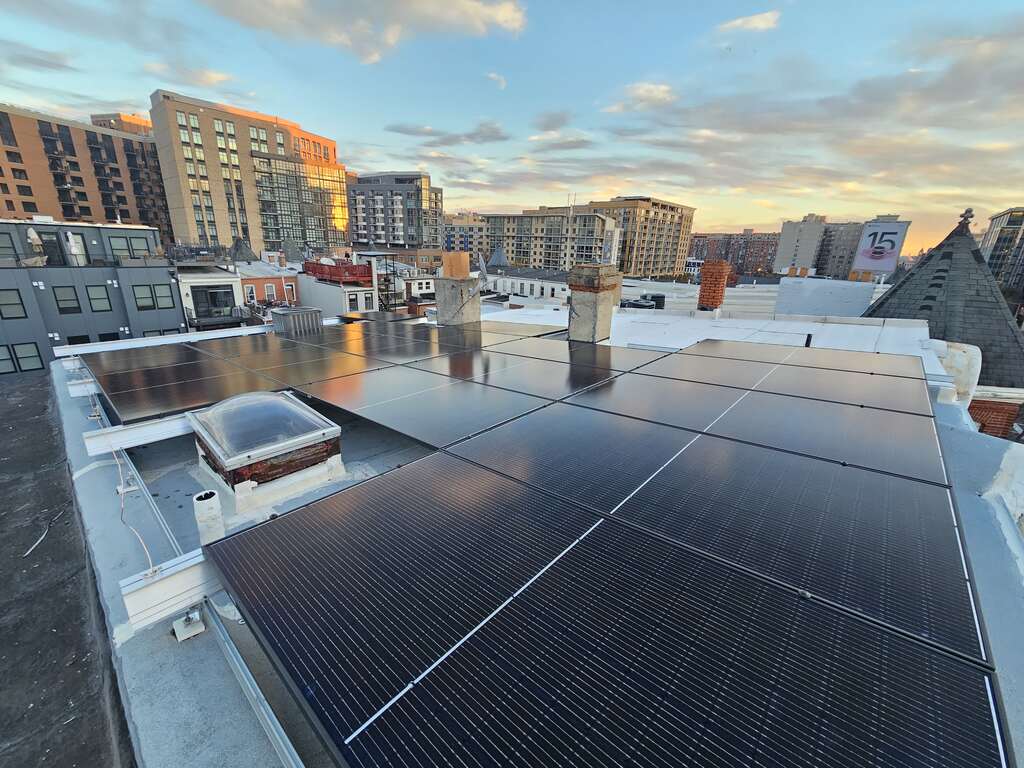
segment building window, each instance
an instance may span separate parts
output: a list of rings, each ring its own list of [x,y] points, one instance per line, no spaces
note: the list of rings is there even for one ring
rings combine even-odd
[[[161,330],[147,330],[143,332],[143,337],[152,337],[161,335]]]
[[[16,289],[0,290],[0,319],[18,319],[27,317],[25,309],[20,296],[20,292]]]
[[[187,144],[190,139],[190,135],[187,129],[183,128],[179,128],[179,138],[182,144]]]
[[[185,113],[182,111],[176,111],[176,121],[179,126],[187,126]]]
[[[22,169],[16,168],[12,168],[12,177],[16,179],[23,180],[28,180],[28,175],[26,171]]]
[[[23,163],[22,157],[19,152],[12,151],[8,150],[6,153],[6,157],[9,162],[18,163]]]
[[[268,301],[276,301],[276,285],[272,283],[266,283],[264,286],[265,299]]]
[[[354,293],[350,293],[348,299],[349,311],[358,311],[358,294]]]
[[[19,195],[29,197],[33,196],[32,188],[27,185],[17,185],[17,191]]]
[[[12,373],[16,371],[16,369],[9,347],[5,345],[0,346],[0,374]]]
[[[100,342],[109,341],[116,341],[120,339],[120,336],[119,332],[104,332],[98,334],[98,339]]]
[[[53,291],[58,311],[61,314],[76,314],[81,313],[81,307],[79,303],[74,286],[54,286]]]
[[[195,129],[199,129],[199,123],[198,116],[193,113],[189,113],[189,125]]]
[[[34,343],[13,344],[13,349],[19,370],[24,371],[40,370],[44,367],[36,344]]]
[[[250,126],[249,133],[250,139],[258,139],[258,132],[256,126]]]
[[[152,310],[156,308],[152,287],[148,285],[136,285],[132,287],[137,309],[140,311]]]
[[[159,309],[173,309],[175,305],[171,288],[169,284],[158,284],[153,286],[154,293],[156,301],[156,307]]]
[[[91,285],[86,287],[90,307],[93,312],[108,312],[112,309],[106,285]]]
[[[247,304],[248,303],[256,304],[256,295],[255,286],[251,284],[247,284],[245,287],[246,297]]]
[[[87,334],[82,335],[72,335],[67,337],[66,341],[68,345],[74,345],[87,344],[91,342],[91,337]]]
[[[218,119],[214,119],[213,124],[214,122],[214,128],[216,133],[223,133],[224,129],[222,120]]]
[[[293,304],[296,303],[296,296],[295,285],[292,283],[285,283],[285,292],[288,302]]]
[[[149,241],[143,237],[132,237],[130,240],[130,244],[133,255],[137,258],[140,257],[152,256]]]
[[[127,237],[110,237],[108,241],[112,255],[118,259],[127,259],[131,258],[131,252]]]
[[[364,308],[368,310],[373,310],[373,296],[372,292],[364,293],[363,300],[364,298]]]
[[[0,233],[0,259],[13,259],[17,256],[12,236],[7,233]]]

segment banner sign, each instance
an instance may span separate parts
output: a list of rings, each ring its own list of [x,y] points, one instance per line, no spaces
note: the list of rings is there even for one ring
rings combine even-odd
[[[866,271],[884,273],[893,272],[896,268],[910,222],[890,222],[871,222],[865,223],[852,266],[852,271]]]

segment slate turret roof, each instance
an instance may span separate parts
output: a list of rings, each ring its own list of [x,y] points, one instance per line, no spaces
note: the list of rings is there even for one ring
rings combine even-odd
[[[1024,335],[1017,326],[997,283],[984,260],[970,231],[969,224],[972,214],[969,208],[959,223],[939,245],[932,249],[884,294],[865,311],[864,317],[926,319],[932,338],[975,345],[982,350],[982,366],[979,383],[983,385],[1024,388]]]

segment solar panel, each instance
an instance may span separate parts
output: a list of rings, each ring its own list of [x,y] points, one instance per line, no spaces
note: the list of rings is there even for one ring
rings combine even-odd
[[[350,766],[627,766],[828,766],[838,768],[873,766],[998,768],[1004,764],[990,705],[990,678],[984,670],[926,646],[610,521],[603,522],[409,690],[395,689],[396,701],[339,750]]]
[[[355,412],[360,416],[435,447],[442,447],[547,404],[547,400],[466,381],[457,381],[450,385],[427,390],[412,396],[363,408]]]
[[[982,655],[948,492],[943,487],[702,435],[616,511],[616,517],[628,520],[918,635],[974,656]]]
[[[234,364],[253,370],[277,367],[330,356],[331,351],[322,347],[307,345],[296,345],[287,349],[273,350],[240,355],[231,359]]]
[[[238,373],[110,394],[106,393],[120,423],[128,423],[175,414],[209,405],[237,394],[253,391],[268,391],[282,388],[280,383],[248,371]]]
[[[696,436],[690,433],[664,426],[562,404],[555,404],[448,449],[454,453],[534,486],[580,502],[600,511],[611,511]]]
[[[422,321],[422,317],[405,313],[382,311],[367,311],[363,312],[348,312],[338,316],[345,321],[366,321],[380,323]]]
[[[281,366],[262,369],[261,374],[293,387],[359,373],[366,371],[390,367],[390,363],[374,359],[340,352],[331,352],[329,357],[305,361]]]
[[[759,391],[814,398],[844,403],[896,410],[928,416],[932,415],[931,403],[926,382],[921,379],[786,365],[781,365],[767,375],[757,387]]]
[[[392,402],[434,388],[448,386],[453,383],[452,379],[435,374],[403,367],[393,367],[322,381],[301,387],[302,392],[335,406],[353,412],[379,403]]]
[[[921,379],[925,377],[920,357],[913,356],[818,348],[801,348],[786,363],[812,367],[827,368],[893,376],[901,376]]]
[[[750,392],[710,430],[715,434],[837,461],[944,484],[946,479],[933,421],[930,417],[756,392]]]
[[[210,359],[210,356],[183,344],[168,344],[154,346],[129,348],[82,355],[81,359],[95,376],[110,373],[173,365]]]
[[[571,364],[542,360],[526,360],[519,358],[524,364],[493,369],[474,377],[474,381],[523,393],[553,399],[560,399],[613,377],[616,373],[607,369],[575,364]]]
[[[799,347],[793,346],[707,339],[679,351],[686,354],[773,363],[781,363],[788,359]]]
[[[627,373],[569,399],[570,403],[689,429],[703,430],[744,395],[744,391],[734,388]]]
[[[490,348],[497,352],[520,355],[559,362],[587,365],[621,371],[626,371],[645,364],[665,355],[661,352],[605,345],[537,338],[527,338],[500,344]]]
[[[487,320],[483,320],[478,323],[472,323],[461,327],[475,327],[482,331],[519,336],[540,336],[565,330],[564,326]]]
[[[205,548],[263,643],[284,670],[298,696],[338,744],[583,533],[595,520],[515,483],[444,454],[434,454]]]
[[[196,348],[206,353],[226,358],[293,348],[297,346],[296,342],[284,338],[277,334],[262,333],[253,335],[235,336],[189,342],[189,346]]]
[[[206,359],[174,365],[138,369],[97,375],[97,382],[107,395],[125,391],[207,378],[241,372],[238,367],[217,358],[206,357]]]
[[[471,379],[499,369],[527,364],[530,360],[518,356],[501,354],[484,350],[464,350],[411,363],[409,367],[432,372],[459,379]]]
[[[458,347],[444,345],[431,341],[418,340],[408,341],[391,337],[367,336],[363,338],[351,338],[325,344],[325,348],[379,359],[394,363],[407,363],[443,354],[459,351]]]
[[[691,381],[749,389],[753,387],[775,368],[777,364],[682,354],[670,354],[636,369],[635,373],[646,374]]]

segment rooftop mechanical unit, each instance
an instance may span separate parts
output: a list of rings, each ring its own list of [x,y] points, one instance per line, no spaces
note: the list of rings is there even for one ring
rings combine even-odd
[[[271,314],[275,332],[280,333],[306,334],[322,332],[322,325],[321,310],[314,307],[279,307],[271,310]]]
[[[209,407],[187,413],[193,428],[199,460],[234,498],[236,513],[242,513],[306,491],[313,487],[338,479],[344,475],[338,426],[290,394],[281,392],[253,392],[234,396]]]

